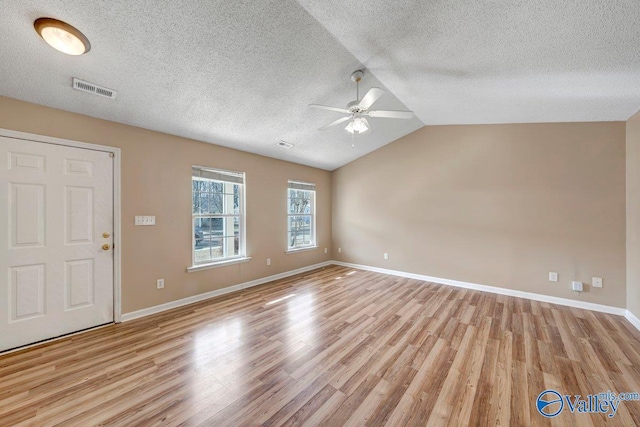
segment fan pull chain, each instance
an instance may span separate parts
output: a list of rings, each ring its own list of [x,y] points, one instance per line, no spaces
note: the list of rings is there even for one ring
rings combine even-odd
[[[355,149],[355,132],[356,134],[355,130],[352,134],[352,141],[351,148],[354,149]]]

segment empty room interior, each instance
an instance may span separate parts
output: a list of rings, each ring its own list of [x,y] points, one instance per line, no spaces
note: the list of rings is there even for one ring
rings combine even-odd
[[[552,426],[640,426],[640,4],[632,0],[492,2],[286,0],[247,2],[1,0],[0,5],[0,426]]]

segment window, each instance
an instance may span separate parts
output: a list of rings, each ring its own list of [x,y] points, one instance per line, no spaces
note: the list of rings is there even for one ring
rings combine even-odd
[[[316,246],[315,227],[315,184],[292,181],[288,181],[288,250],[293,250]]]
[[[192,167],[192,187],[193,241],[193,265],[195,266],[244,257],[244,182],[244,173]]]

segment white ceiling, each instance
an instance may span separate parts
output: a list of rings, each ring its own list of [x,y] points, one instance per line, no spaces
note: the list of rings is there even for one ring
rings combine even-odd
[[[640,108],[640,4],[634,0],[598,2],[570,1],[463,2],[312,0],[213,1],[205,0],[187,2],[140,0],[85,1],[75,0],[0,0],[0,95],[332,170],[427,124],[448,124],[625,120]],[[321,133],[316,129],[341,116],[337,113],[308,109],[308,103],[342,106],[355,99],[355,85],[348,79],[351,72],[364,66],[368,69],[360,94],[373,85],[389,91],[374,105],[376,109],[413,109],[418,117],[410,121],[370,118],[373,133],[361,137],[351,150],[351,136],[340,126]],[[90,54],[70,58],[48,47],[35,33],[31,23],[42,15],[62,19],[82,30],[93,43]],[[118,98],[114,101],[71,90],[71,77],[77,77],[118,91]],[[288,151],[275,145],[281,139],[296,145]]]

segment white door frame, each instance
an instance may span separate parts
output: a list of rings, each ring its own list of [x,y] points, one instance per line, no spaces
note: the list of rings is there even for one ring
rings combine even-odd
[[[0,136],[16,139],[79,148],[112,153],[114,158],[113,167],[113,205],[114,213],[113,217],[114,223],[113,235],[114,255],[114,323],[121,323],[121,249],[122,245],[121,240],[121,152],[120,148],[69,140],[5,129],[0,128]]]

